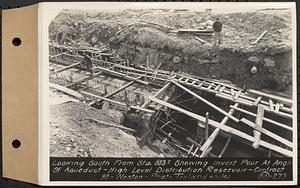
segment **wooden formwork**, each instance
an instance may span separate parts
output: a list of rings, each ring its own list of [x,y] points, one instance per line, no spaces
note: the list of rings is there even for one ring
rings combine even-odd
[[[222,156],[229,144],[232,136],[245,140],[253,144],[254,149],[263,148],[280,154],[284,156],[292,156],[293,150],[292,138],[286,138],[276,134],[272,129],[268,129],[263,125],[267,124],[272,127],[280,128],[283,131],[289,132],[293,130],[292,123],[285,123],[293,120],[293,106],[292,99],[251,89],[245,90],[234,85],[216,80],[187,75],[161,70],[153,70],[140,67],[126,63],[109,61],[101,58],[101,53],[95,50],[88,49],[96,73],[63,86],[68,89],[66,91],[75,86],[96,78],[105,73],[123,79],[130,81],[115,91],[104,96],[98,96],[83,90],[79,91],[82,95],[91,97],[94,100],[89,104],[94,104],[98,101],[104,100],[113,103],[128,107],[140,113],[158,113],[163,108],[152,109],[148,108],[150,104],[158,104],[162,107],[170,109],[186,115],[199,121],[199,127],[204,126],[206,134],[205,138],[202,142],[190,138],[186,138],[190,143],[190,148],[185,148],[169,133],[163,133],[166,135],[160,137],[163,143],[169,142],[184,151],[189,155],[200,157],[204,157],[209,156],[215,140],[221,132],[228,133],[229,136],[221,152],[218,156]],[[171,86],[179,88],[212,108],[222,114],[225,117],[219,122],[212,119],[207,115],[206,117],[177,106],[168,101],[169,97],[165,97],[161,98],[164,94]],[[129,106],[118,101],[114,101],[111,97],[135,83],[145,85],[152,85],[162,87],[159,91],[139,106]],[[65,65],[65,67],[53,71],[50,76],[55,75],[73,68],[84,68],[81,63],[82,58],[78,50],[68,50],[68,48],[61,46],[50,46],[50,54],[49,58],[51,63],[56,63]],[[226,111],[212,102],[197,94],[198,91],[209,93],[232,104],[228,106],[230,110]],[[253,130],[251,135],[232,127],[227,124],[229,120],[241,126],[245,126]],[[163,126],[175,126],[176,131],[180,130],[180,126],[168,121],[163,124]],[[240,118],[233,115],[237,112],[241,113],[253,118],[248,119],[244,117]],[[262,134],[272,138],[276,143],[264,140]],[[213,130],[210,135],[207,130],[211,128]],[[254,108],[258,112],[253,112]],[[287,121],[277,120],[282,119]]]

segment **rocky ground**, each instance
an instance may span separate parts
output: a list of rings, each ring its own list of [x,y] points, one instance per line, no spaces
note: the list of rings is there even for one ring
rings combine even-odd
[[[139,146],[138,141],[139,137],[136,137],[133,132],[113,127],[105,126],[89,120],[90,118],[110,123],[119,124],[124,124],[124,115],[119,111],[112,109],[95,109],[82,102],[73,99],[61,93],[51,91],[50,98],[50,156],[57,157],[156,157],[173,156],[166,147],[156,141],[148,145],[141,147]]]
[[[291,60],[292,47],[291,38],[291,16],[289,10],[270,10],[234,13],[224,13],[214,12],[159,9],[149,10],[125,10],[117,12],[85,12],[73,10],[64,10],[53,20],[49,28],[51,39],[55,40],[60,32],[69,33],[71,38],[70,45],[81,47],[88,46],[107,46],[115,55],[119,55],[123,59],[138,64],[146,64],[148,55],[152,69],[161,65],[161,69],[180,71],[204,77],[211,77],[229,80],[243,88],[245,84],[248,88],[259,89],[266,89],[283,92],[291,96],[292,75]],[[180,35],[169,31],[169,27],[175,29],[201,29],[206,24],[210,24],[218,16],[223,23],[223,43],[218,47],[213,44],[213,36],[197,36],[207,42],[202,44],[191,34]],[[265,31],[268,32],[256,45],[251,44]],[[253,74],[249,71],[255,66],[258,72]],[[162,27],[148,22],[148,21],[166,26]],[[175,56],[178,61],[174,62]]]

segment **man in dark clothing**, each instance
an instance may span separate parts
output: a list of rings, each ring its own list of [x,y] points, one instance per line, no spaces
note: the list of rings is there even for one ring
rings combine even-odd
[[[221,35],[222,27],[222,22],[219,21],[219,18],[216,18],[216,20],[213,24],[213,29],[215,33],[214,32],[215,45],[216,43],[221,44],[222,42],[222,33]]]
[[[87,67],[87,69],[91,74],[92,76],[93,74],[92,65],[92,61],[90,57],[85,53],[83,53],[83,58],[84,56],[83,63],[85,63]]]

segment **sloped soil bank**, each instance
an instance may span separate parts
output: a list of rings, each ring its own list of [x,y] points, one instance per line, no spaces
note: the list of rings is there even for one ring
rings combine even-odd
[[[57,93],[52,95],[52,101],[54,98],[56,102],[50,106],[50,156],[57,157],[154,157],[173,156],[166,150],[159,150],[157,145],[161,145],[161,143],[153,143],[149,146],[139,147],[137,138],[131,133],[118,128],[101,125],[87,119],[90,118],[111,123],[119,123],[120,119],[122,122],[122,117],[116,116],[118,114],[122,116],[122,113],[116,110],[111,109],[99,110],[91,107],[81,102],[69,98],[62,94],[61,94],[59,98]]]

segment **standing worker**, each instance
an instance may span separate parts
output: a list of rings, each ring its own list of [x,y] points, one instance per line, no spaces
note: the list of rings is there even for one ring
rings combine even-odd
[[[93,74],[92,65],[92,61],[90,57],[85,53],[83,53],[83,55],[84,59],[83,59],[82,63],[85,63],[87,67],[87,69],[91,74],[92,76]]]
[[[219,18],[216,18],[216,20],[213,24],[213,29],[215,33],[214,34],[215,44],[218,43],[218,44],[222,44],[222,33],[221,35],[222,27],[222,22],[220,22]]]

